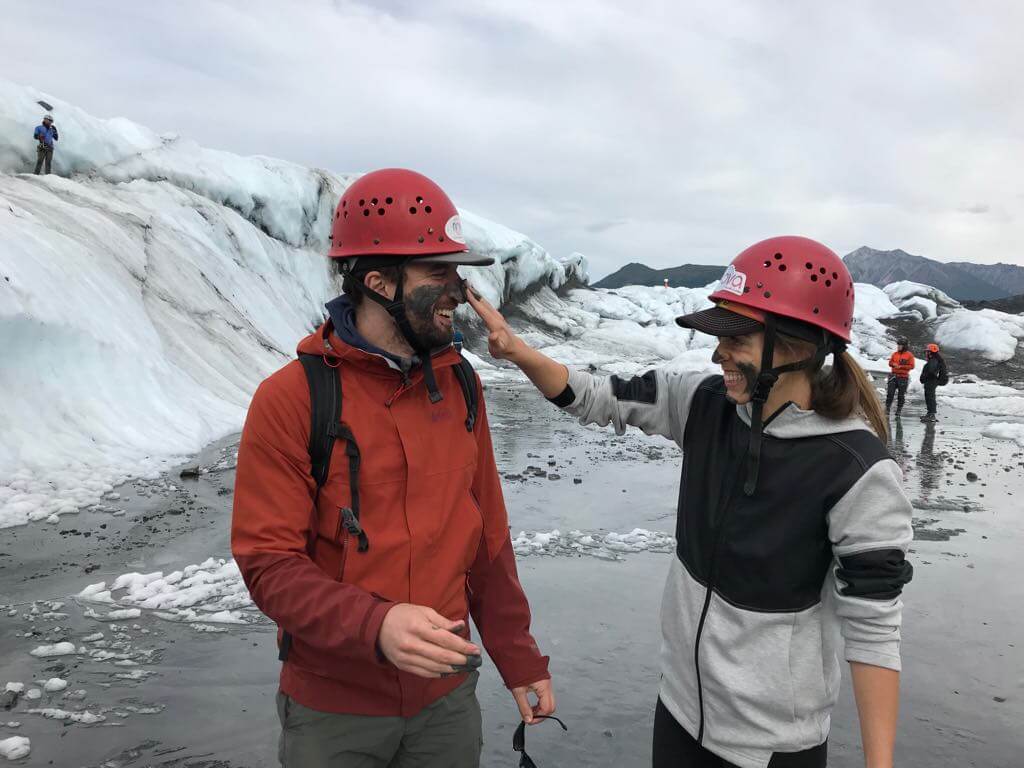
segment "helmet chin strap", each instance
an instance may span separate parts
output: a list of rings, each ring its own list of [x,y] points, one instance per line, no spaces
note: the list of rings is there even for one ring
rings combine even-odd
[[[350,281],[365,297],[370,299],[385,309],[397,325],[402,335],[419,357],[423,371],[424,379],[431,402],[436,403],[444,399],[438,387],[433,369],[431,352],[415,332],[406,313],[403,295],[404,269],[411,259],[406,259],[400,264],[399,275],[393,300],[370,289],[350,271],[348,264],[345,265],[345,279]]]
[[[752,496],[756,489],[758,479],[763,432],[764,406],[768,399],[772,388],[777,382],[781,374],[804,369],[817,370],[829,353],[842,354],[847,346],[839,341],[830,342],[827,333],[823,333],[823,338],[819,342],[814,356],[803,360],[776,367],[772,366],[774,359],[774,348],[778,332],[776,317],[769,312],[765,318],[765,328],[760,370],[751,396],[752,406],[750,433],[744,489],[745,495]]]

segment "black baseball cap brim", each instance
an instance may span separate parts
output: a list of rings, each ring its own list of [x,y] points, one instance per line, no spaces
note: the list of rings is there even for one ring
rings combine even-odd
[[[763,324],[756,320],[717,306],[712,308],[682,316],[676,318],[676,323],[682,327],[689,328],[717,337],[731,337],[756,333],[764,330]]]
[[[434,255],[414,258],[414,261],[422,263],[438,263],[453,264],[467,266],[489,266],[495,263],[495,258],[475,255],[465,251],[451,253]]]

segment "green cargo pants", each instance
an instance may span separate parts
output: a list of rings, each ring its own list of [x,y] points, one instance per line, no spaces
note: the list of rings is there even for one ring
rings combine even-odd
[[[481,712],[475,691],[479,673],[471,672],[460,686],[411,718],[324,713],[302,706],[281,692],[277,693],[277,706],[282,728],[279,744],[279,759],[283,768],[478,768],[482,744]]]

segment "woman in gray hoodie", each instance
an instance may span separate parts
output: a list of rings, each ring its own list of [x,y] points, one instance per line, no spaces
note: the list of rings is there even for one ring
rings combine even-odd
[[[826,765],[830,718],[840,684],[840,653],[850,663],[867,768],[892,767],[899,697],[901,591],[913,573],[905,555],[912,537],[911,507],[903,489],[901,472],[886,450],[887,422],[869,378],[846,351],[853,319],[854,284],[841,258],[821,244],[803,237],[777,237],[752,245],[730,264],[711,299],[715,307],[676,319],[679,324],[720,338],[712,359],[723,371],[715,377],[664,366],[628,380],[569,369],[526,345],[492,306],[473,294],[469,301],[488,327],[490,353],[518,365],[548,399],[588,423],[612,424],[619,435],[630,425],[674,440],[684,451],[674,554],[662,604],[662,674],[654,726],[654,767],[739,766],[743,768],[819,768]]]

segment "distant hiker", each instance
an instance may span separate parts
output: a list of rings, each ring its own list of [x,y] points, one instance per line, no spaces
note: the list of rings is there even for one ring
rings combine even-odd
[[[716,307],[677,318],[678,325],[719,337],[712,361],[722,366],[722,376],[665,367],[628,379],[569,369],[528,346],[487,302],[472,294],[469,301],[487,325],[491,355],[516,363],[546,397],[586,423],[611,424],[619,435],[630,425],[675,441],[683,450],[676,550],[662,603],[662,675],[654,720],[653,761],[654,768],[746,766],[825,767],[828,733],[840,683],[839,653],[851,664],[866,766],[892,766],[897,721],[900,660],[901,592],[913,573],[905,556],[912,537],[912,511],[898,466],[886,449],[887,421],[867,375],[846,351],[853,321],[854,285],[843,260],[820,243],[801,237],[777,237],[757,243],[736,257],[710,297]]]
[[[41,173],[50,174],[55,142],[59,139],[57,128],[54,124],[52,115],[46,114],[43,118],[41,124],[35,128],[34,138],[37,142],[37,160],[34,172],[37,176]]]
[[[494,259],[468,253],[456,208],[441,188],[417,172],[392,169],[368,173],[346,189],[335,211],[330,254],[343,278],[344,295],[327,303],[328,321],[298,344],[299,357],[263,381],[253,397],[239,447],[232,527],[232,551],[255,605],[278,624],[281,671],[277,705],[281,726],[280,761],[287,768],[347,768],[351,766],[477,768],[482,744],[481,712],[475,692],[482,650],[470,640],[469,615],[519,708],[515,718],[532,722],[555,711],[555,698],[545,658],[530,633],[530,608],[520,583],[479,378],[453,346],[452,313],[465,297],[457,265],[490,265]]]
[[[925,421],[937,421],[936,387],[948,385],[948,372],[945,360],[941,355],[937,344],[931,343],[927,345],[926,362],[920,376],[920,380],[924,387],[927,413],[920,420]]]
[[[915,356],[909,351],[909,342],[904,336],[898,339],[898,350],[891,355],[889,362],[891,371],[887,384],[886,409],[887,415],[890,411],[894,397],[898,394],[896,413],[899,417],[904,406],[909,380],[909,376],[916,364]]]

